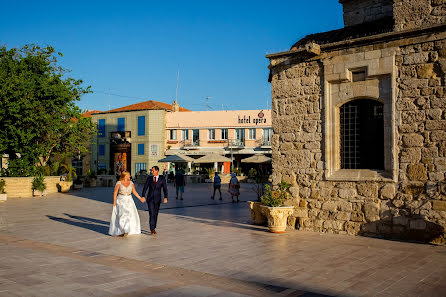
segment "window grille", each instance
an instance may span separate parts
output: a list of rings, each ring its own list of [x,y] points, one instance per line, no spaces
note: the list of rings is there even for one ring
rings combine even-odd
[[[380,170],[384,169],[384,129],[383,104],[379,101],[367,99],[357,99],[344,104],[340,109],[340,160],[341,169],[375,169]]]
[[[355,169],[359,168],[359,160],[360,156],[359,147],[359,132],[358,110],[357,106],[350,104],[346,104],[341,107],[341,114],[340,118],[341,122],[341,168],[346,169]]]

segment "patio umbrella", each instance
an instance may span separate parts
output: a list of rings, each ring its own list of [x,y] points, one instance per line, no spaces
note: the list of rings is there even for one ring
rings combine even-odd
[[[198,159],[194,160],[194,163],[208,163],[225,162],[232,162],[231,159],[228,158],[218,154],[213,153],[213,154],[206,155]]]
[[[262,154],[257,154],[259,155],[254,155],[252,156],[241,160],[241,162],[246,163],[255,163],[259,164],[266,163],[270,163],[272,159]]]
[[[171,155],[159,160],[158,162],[164,162],[179,163],[183,163],[194,162],[194,159],[185,155]]]

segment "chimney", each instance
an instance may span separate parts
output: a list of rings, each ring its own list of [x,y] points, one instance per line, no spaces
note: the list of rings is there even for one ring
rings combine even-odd
[[[393,16],[393,0],[338,0],[343,6],[343,11],[344,27],[346,27],[363,23],[378,20],[385,17]]]

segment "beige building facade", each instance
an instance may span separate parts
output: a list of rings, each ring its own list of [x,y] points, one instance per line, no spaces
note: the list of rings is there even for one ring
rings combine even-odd
[[[438,242],[445,242],[444,232],[446,225],[446,109],[445,90],[446,54],[446,1],[426,0],[343,0],[345,28],[339,30],[309,35],[295,43],[290,51],[268,55],[272,90],[273,148],[273,183],[278,184],[282,179],[291,182],[293,199],[287,202],[296,207],[288,225],[304,230],[323,232],[357,234]]]
[[[165,137],[166,115],[174,109],[187,111],[177,106],[155,101],[148,101],[105,112],[100,112],[92,114],[92,121],[97,124],[98,130],[98,134],[96,138],[92,140],[91,151],[91,165],[92,169],[109,174],[116,174],[122,171],[128,171],[134,176],[140,171],[156,165],[161,166],[157,161],[164,157],[165,145],[166,141]]]
[[[209,154],[216,153],[227,157],[233,160],[232,166],[240,168],[246,173],[249,169],[240,161],[244,158],[257,154],[271,155],[272,126],[271,117],[271,110],[230,110],[226,111],[203,111],[181,112],[171,112],[166,115],[166,130],[165,134],[167,150],[165,155],[183,154],[195,158]],[[229,168],[227,163],[224,171],[228,172]]]

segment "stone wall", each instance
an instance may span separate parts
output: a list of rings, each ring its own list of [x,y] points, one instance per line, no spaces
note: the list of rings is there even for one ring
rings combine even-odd
[[[393,9],[395,24],[395,30],[400,31],[419,28],[423,26],[432,26],[446,23],[446,0],[394,0]]]
[[[312,58],[297,54],[270,56],[272,96],[273,140],[273,184],[277,185],[282,179],[292,184],[292,198],[286,204],[295,206],[294,214],[289,220],[289,225],[302,230],[346,234],[358,234],[439,242],[444,242],[444,229],[446,225],[446,140],[445,61],[446,37],[444,32],[427,36],[383,42],[336,50],[332,49]],[[328,158],[334,149],[330,142],[328,130],[336,131],[336,117],[328,121],[327,113],[340,107],[331,100],[336,85],[345,85],[340,102],[344,102],[361,96],[362,92],[368,97],[388,95],[390,100],[383,100],[389,114],[389,124],[385,131],[392,157],[388,175],[381,176],[381,172],[356,170],[340,170],[333,161],[333,175],[329,170]],[[348,78],[349,68],[364,67],[369,75],[361,88]],[[375,87],[373,80],[388,82]],[[357,86],[358,94],[354,91]]]
[[[393,0],[342,0],[340,1],[343,5],[344,26],[349,26],[376,20],[386,16],[392,16],[392,6]]]
[[[5,191],[6,191],[8,199],[11,198],[20,198],[33,197],[32,184],[33,177],[0,177],[0,179],[4,179],[6,183]],[[60,180],[60,176],[45,176],[45,182],[47,187],[46,189],[47,193],[57,193],[58,191],[57,185]]]

